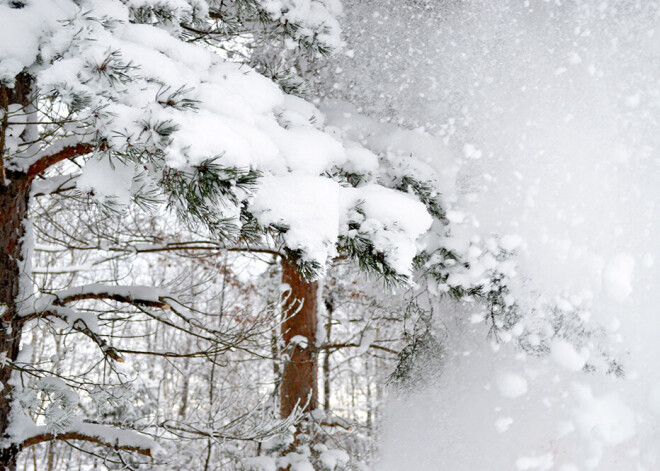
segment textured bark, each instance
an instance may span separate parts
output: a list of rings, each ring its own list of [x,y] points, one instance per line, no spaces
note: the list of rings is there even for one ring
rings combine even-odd
[[[298,405],[305,412],[316,409],[318,405],[317,365],[318,361],[315,343],[317,331],[317,282],[307,282],[300,277],[293,262],[282,256],[282,282],[288,284],[291,290],[288,296],[283,302],[283,311],[287,317],[282,326],[282,335],[285,346],[284,351],[287,356],[283,369],[280,387],[281,411],[281,417],[288,417]],[[301,336],[307,338],[307,344],[305,348],[297,342],[292,344],[291,339],[297,336]]]
[[[12,371],[11,364],[17,359],[21,338],[21,324],[17,314],[20,300],[20,283],[23,267],[23,238],[25,234],[25,221],[27,216],[30,185],[30,179],[28,174],[5,170],[5,178],[0,188],[0,321],[0,354],[5,356],[6,360],[0,367],[0,385],[2,389],[0,396],[0,438],[5,440],[10,420],[12,389],[9,382]],[[30,105],[31,77],[20,73],[13,88],[4,88],[2,92],[3,106],[16,103],[26,107]],[[18,445],[0,447],[0,470],[15,471],[17,463],[17,456],[20,450]],[[4,149],[2,149],[2,156],[4,160]],[[7,129],[2,129],[3,134]]]
[[[326,415],[330,413],[331,390],[330,367],[330,360],[331,350],[326,348],[324,356],[322,369],[323,373],[324,394],[323,407]],[[331,297],[325,298],[325,306],[327,314],[326,333],[326,343],[331,344],[332,327],[334,308],[334,301]]]
[[[27,208],[29,192],[29,182],[25,174],[22,179],[18,174],[11,174],[11,184],[0,188],[0,307],[3,311],[0,317],[2,324],[0,328],[0,354],[6,355],[6,359],[13,363],[18,355],[21,337],[21,327],[17,313],[20,300],[20,280],[23,263],[22,245],[25,232],[24,222],[27,215]],[[9,424],[12,397],[9,382],[12,370],[10,364],[5,363],[0,368],[0,383],[3,388],[0,397],[0,433],[6,439],[6,431]],[[13,471],[16,467],[16,456],[19,450],[17,446],[0,448],[0,470]]]

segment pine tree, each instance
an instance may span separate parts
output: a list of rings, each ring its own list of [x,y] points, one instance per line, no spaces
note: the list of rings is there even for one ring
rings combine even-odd
[[[262,95],[250,104],[252,114],[264,113],[269,127],[280,127],[270,109],[281,101],[279,90],[249,70],[227,63],[217,55],[185,43],[189,25],[209,23],[208,7],[198,1],[173,7],[154,2],[136,8],[118,1],[101,4],[94,2],[0,2],[2,28],[14,34],[17,47],[3,43],[0,59],[0,131],[2,223],[0,266],[3,328],[0,342],[6,359],[0,373],[5,392],[0,400],[0,428],[2,432],[0,467],[14,470],[17,455],[24,447],[53,439],[79,439],[149,455],[150,441],[122,434],[118,440],[106,428],[72,423],[68,429],[63,423],[56,434],[31,425],[21,403],[24,392],[19,379],[30,367],[20,355],[21,335],[30,322],[63,321],[96,343],[110,361],[122,361],[117,349],[106,342],[94,319],[78,313],[67,305],[85,299],[107,299],[155,308],[169,308],[161,293],[128,287],[89,285],[53,294],[35,292],[30,271],[31,248],[30,194],[74,193],[91,208],[98,207],[109,217],[117,216],[130,201],[148,209],[164,201],[189,222],[202,225],[220,241],[236,237],[243,218],[242,211],[260,173],[249,159],[238,165],[235,158],[223,160],[222,139],[201,150],[193,145],[198,141],[209,141],[209,135],[197,129],[214,112],[203,92],[245,100],[243,86]],[[232,111],[221,106],[214,125],[235,132],[226,122]],[[50,383],[49,388],[67,398],[67,385]],[[67,161],[82,167],[82,172],[66,165]]]

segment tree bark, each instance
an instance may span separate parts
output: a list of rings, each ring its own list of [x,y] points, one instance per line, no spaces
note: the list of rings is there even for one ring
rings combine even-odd
[[[2,326],[0,326],[0,355],[4,355],[6,360],[0,367],[0,381],[2,388],[0,396],[0,430],[3,440],[7,438],[6,432],[9,425],[13,387],[9,384],[12,371],[11,365],[16,361],[19,351],[21,336],[21,324],[18,315],[18,310],[21,299],[20,281],[24,263],[22,250],[25,231],[24,223],[26,218],[30,183],[25,175],[23,179],[12,173],[10,183],[0,189],[0,246],[0,306]],[[16,469],[16,457],[19,451],[17,446],[0,448],[0,470],[12,471]]]
[[[283,301],[283,311],[285,319],[281,326],[281,330],[284,343],[284,353],[287,357],[283,367],[280,389],[280,411],[283,418],[288,417],[298,406],[304,413],[316,409],[318,405],[317,364],[316,338],[317,332],[317,294],[318,282],[308,282],[301,278],[296,269],[294,261],[282,256],[282,282],[289,285],[290,290]],[[303,336],[306,340],[306,346],[299,341]],[[298,336],[295,342],[291,341]]]
[[[323,408],[326,415],[330,413],[331,389],[330,366],[330,360],[331,350],[326,348],[324,355],[323,364],[323,373],[324,395]],[[334,309],[334,301],[331,297],[325,298],[325,305],[327,314],[326,333],[326,343],[331,344],[332,325]]]
[[[0,362],[0,385],[3,389],[0,393],[0,470],[15,471],[20,446],[16,444],[8,445],[1,442],[9,438],[7,432],[11,418],[10,414],[13,397],[10,382],[12,367],[18,356],[20,346],[22,326],[18,314],[19,306],[25,293],[21,293],[21,278],[24,274],[25,264],[23,249],[26,230],[25,224],[28,213],[28,204],[31,180],[27,174],[4,169],[6,179],[0,187],[0,322],[0,353],[6,361]],[[3,101],[2,106],[5,110],[7,105],[17,103],[26,106],[30,105],[30,78],[22,73],[17,79],[13,89],[3,87],[2,94]],[[0,156],[4,160],[4,148]],[[2,129],[3,136],[7,129]]]

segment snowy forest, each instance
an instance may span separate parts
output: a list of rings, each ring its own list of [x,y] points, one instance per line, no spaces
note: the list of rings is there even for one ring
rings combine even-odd
[[[660,471],[660,288],[660,77],[660,0],[0,0],[0,471],[131,470],[184,471]]]

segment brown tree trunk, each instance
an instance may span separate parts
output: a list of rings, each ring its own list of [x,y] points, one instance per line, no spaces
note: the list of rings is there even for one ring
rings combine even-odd
[[[3,161],[2,169],[4,177],[0,183],[0,322],[0,354],[7,359],[0,364],[0,385],[2,389],[0,396],[0,438],[6,441],[10,417],[13,386],[9,384],[12,371],[11,365],[16,361],[19,351],[22,327],[18,314],[19,306],[22,296],[20,283],[25,264],[23,249],[31,179],[27,174],[8,170],[4,166],[5,148],[0,149],[0,157]],[[27,107],[30,103],[30,78],[22,74],[17,79],[13,89],[2,86],[0,106],[6,110],[9,104],[18,103]],[[19,445],[4,446],[0,445],[0,470],[15,471],[17,464],[17,456],[20,449]],[[7,126],[2,126],[0,133],[5,134]]]
[[[18,315],[18,306],[21,300],[20,284],[21,272],[23,268],[23,239],[25,232],[24,222],[27,215],[27,206],[30,186],[27,176],[10,173],[11,182],[6,186],[0,188],[0,307],[2,326],[0,326],[0,354],[5,355],[6,361],[0,367],[0,384],[3,388],[0,397],[0,433],[3,439],[7,438],[6,432],[9,425],[12,395],[12,387],[9,382],[12,371],[11,365],[17,359],[21,337],[21,326]],[[0,470],[12,471],[16,469],[16,458],[19,450],[17,446],[0,448]]]
[[[282,256],[282,282],[289,285],[290,291],[283,301],[283,310],[285,317],[281,330],[284,343],[284,353],[287,357],[284,363],[280,387],[281,417],[287,417],[294,411],[297,406],[306,412],[316,409],[318,405],[316,334],[317,334],[317,294],[318,282],[307,282],[301,278],[296,269],[294,262]],[[298,341],[291,342],[296,336],[298,340],[306,339],[306,346]]]
[[[331,389],[330,366],[330,358],[331,350],[327,348],[324,353],[323,366],[322,368],[323,372],[324,396],[323,407],[326,415],[330,413]],[[329,346],[331,342],[332,327],[334,308],[334,303],[333,298],[329,297],[325,299],[325,305],[327,314],[326,333],[326,342]]]

